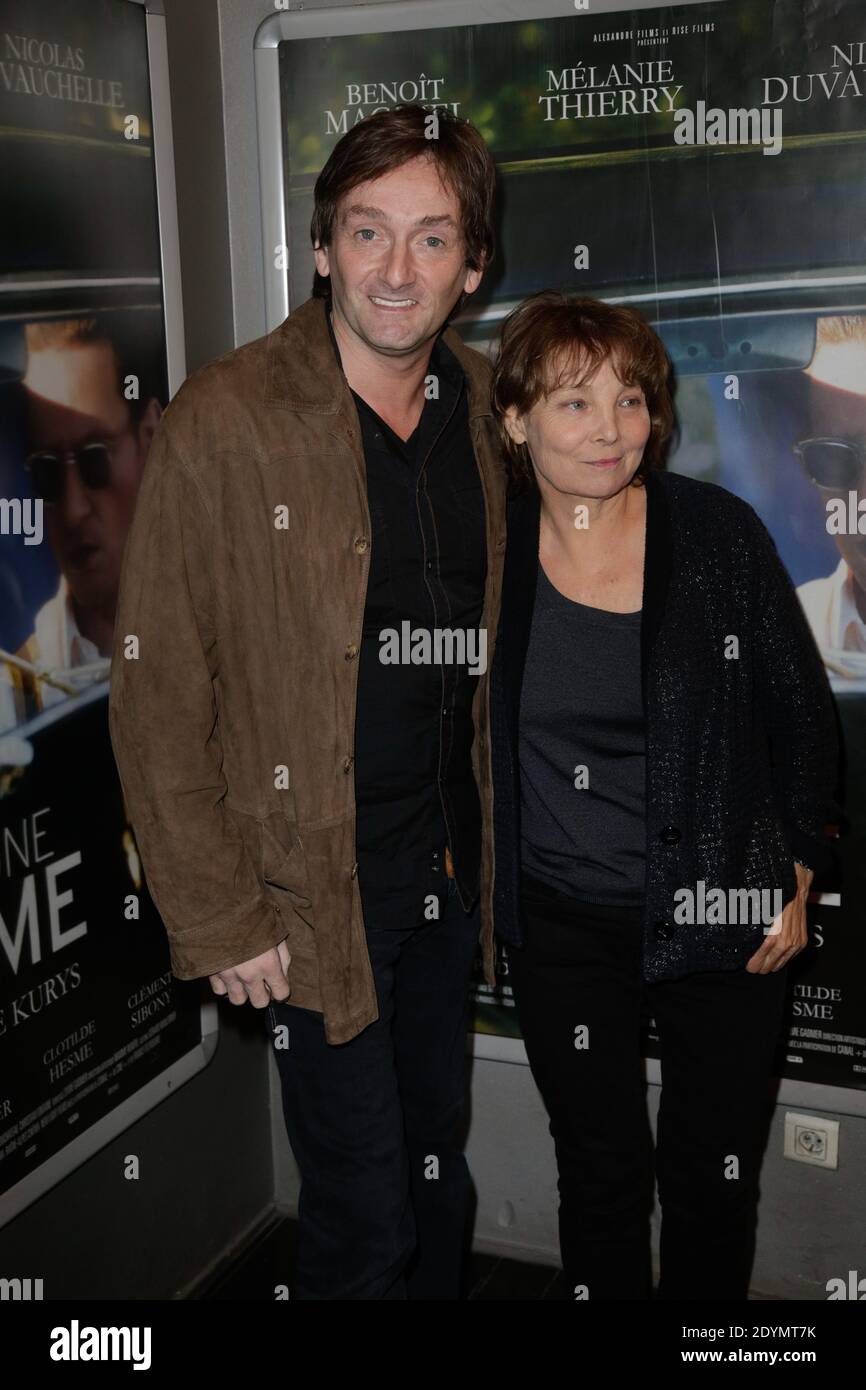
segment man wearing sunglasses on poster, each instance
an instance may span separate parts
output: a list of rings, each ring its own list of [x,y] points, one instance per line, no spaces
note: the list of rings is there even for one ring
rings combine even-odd
[[[128,400],[121,391],[125,376],[121,336],[97,318],[28,323],[24,329],[27,363],[22,383],[30,450],[24,463],[29,489],[34,501],[42,503],[44,527],[60,574],[57,592],[36,612],[33,632],[15,653],[2,653],[0,689],[0,731],[14,727],[93,682],[108,677],[123,550],[151,440],[162,411],[158,399],[147,390],[140,390],[138,399]]]
[[[820,495],[828,534],[833,536],[841,557],[832,574],[802,584],[797,591],[835,690],[866,690],[866,315],[842,315],[818,319],[815,354],[806,374],[808,435],[795,444],[795,454]]]

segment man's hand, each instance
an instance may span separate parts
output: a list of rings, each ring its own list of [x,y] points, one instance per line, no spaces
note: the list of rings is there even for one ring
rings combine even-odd
[[[286,1000],[291,992],[287,976],[291,956],[284,939],[275,947],[252,959],[209,976],[209,980],[214,993],[220,996],[228,995],[230,1002],[237,1005],[248,1000],[256,1008],[265,1008],[273,1001]]]
[[[806,912],[806,903],[814,872],[795,862],[797,889],[796,896],[784,906],[783,911],[768,930],[764,941],[746,965],[746,970],[752,973],[771,973],[780,969],[806,946],[808,939]]]

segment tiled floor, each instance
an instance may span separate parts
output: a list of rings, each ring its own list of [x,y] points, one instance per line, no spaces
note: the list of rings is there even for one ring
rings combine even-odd
[[[196,1295],[200,1299],[231,1301],[274,1301],[276,1285],[289,1285],[294,1254],[295,1222],[283,1217],[266,1227],[232,1263],[203,1286]],[[521,1262],[473,1252],[468,1262],[465,1296],[470,1299],[487,1300],[567,1300],[568,1294],[561,1270],[555,1267]]]

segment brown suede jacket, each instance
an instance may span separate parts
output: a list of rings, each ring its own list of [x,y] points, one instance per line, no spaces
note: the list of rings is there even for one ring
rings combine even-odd
[[[190,375],[164,413],[152,443],[125,549],[112,659],[109,716],[113,749],[149,887],[168,933],[173,973],[180,979],[203,977],[252,958],[286,938],[292,1003],[322,1012],[329,1043],[346,1042],[379,1016],[356,876],[353,753],[358,658],[370,558],[371,530],[360,427],[351,393],[333,355],[322,300],[309,300],[268,335],[223,356]],[[482,625],[488,633],[488,672],[498,623],[505,536],[505,473],[489,402],[490,364],[448,328],[443,337],[467,375],[471,436],[485,496],[488,569]],[[473,765],[482,803],[481,938],[486,979],[493,984],[491,781],[487,674],[475,694]]]

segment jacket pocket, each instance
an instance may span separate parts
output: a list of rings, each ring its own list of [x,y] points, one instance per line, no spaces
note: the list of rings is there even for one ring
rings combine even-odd
[[[258,822],[261,840],[261,874],[263,881],[290,895],[295,907],[308,909],[312,906],[308,892],[305,858],[296,827],[278,811]]]

